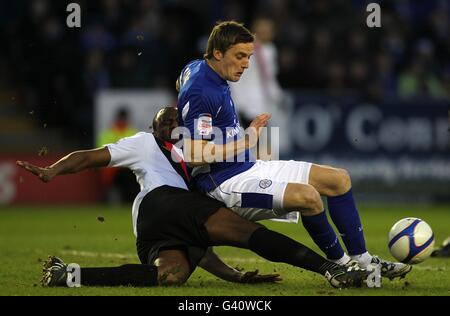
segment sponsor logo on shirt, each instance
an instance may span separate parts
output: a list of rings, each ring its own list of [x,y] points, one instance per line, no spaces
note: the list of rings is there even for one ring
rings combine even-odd
[[[200,114],[200,116],[197,121],[197,132],[198,132],[200,136],[207,136],[211,135],[213,128],[212,123],[212,119],[211,114],[203,113],[205,114]]]
[[[231,138],[234,137],[240,133],[241,129],[240,125],[238,123],[238,125],[232,128],[227,128],[226,131],[226,136],[227,138]]]

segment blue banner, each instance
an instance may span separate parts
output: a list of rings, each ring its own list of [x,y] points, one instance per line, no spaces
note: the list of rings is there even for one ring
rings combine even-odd
[[[381,104],[364,102],[358,103],[344,100],[339,102],[324,98],[305,98],[297,97],[290,127],[290,132],[295,149],[302,153],[326,153],[335,155],[352,156],[359,155],[370,157],[374,155],[383,154],[393,157],[400,155],[409,155],[427,157],[431,155],[450,155],[449,121],[448,114],[450,103],[427,100],[410,102],[395,100]]]
[[[382,103],[360,102],[353,100],[337,100],[320,96],[310,96],[296,95],[295,104],[289,119],[289,136],[292,149],[291,158],[325,164],[330,164],[348,169],[356,180],[375,179],[392,183],[402,180],[421,180],[426,178],[441,181],[450,181],[450,144],[449,121],[449,103],[445,101],[421,100],[403,100],[395,99]]]

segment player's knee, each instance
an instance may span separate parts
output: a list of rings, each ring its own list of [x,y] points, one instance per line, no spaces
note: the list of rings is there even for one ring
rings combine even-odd
[[[295,199],[298,200],[299,205],[304,209],[310,214],[313,215],[318,214],[322,212],[324,208],[319,192],[312,186],[308,185],[303,188],[302,190],[295,193]]]
[[[190,274],[189,267],[183,264],[175,263],[177,264],[172,264],[158,267],[158,284],[162,286],[179,286],[185,283],[189,277]]]
[[[311,213],[318,214],[322,212],[324,208],[322,200],[318,191],[313,188],[310,189],[312,190],[308,190],[306,194],[305,198],[307,202],[308,208]]]
[[[349,191],[351,187],[351,179],[349,174],[347,170],[343,169],[336,169],[335,185],[336,187],[336,194],[343,194]]]

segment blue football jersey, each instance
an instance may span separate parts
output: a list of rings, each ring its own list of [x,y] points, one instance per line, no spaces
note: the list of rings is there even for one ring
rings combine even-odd
[[[224,144],[241,139],[243,135],[227,81],[222,78],[203,60],[196,60],[191,62],[183,69],[179,78],[180,88],[178,99],[178,111],[179,125],[188,128],[191,138],[212,141],[216,144]],[[223,182],[232,177],[247,170],[253,166],[255,159],[248,150],[228,162],[218,162],[205,166],[194,168],[193,173],[198,188],[205,192],[212,191]]]

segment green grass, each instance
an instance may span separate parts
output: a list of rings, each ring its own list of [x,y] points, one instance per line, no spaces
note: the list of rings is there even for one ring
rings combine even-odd
[[[250,296],[297,295],[450,295],[450,259],[439,259],[431,258],[421,264],[416,266],[406,279],[392,281],[384,280],[382,289],[356,289],[338,290],[331,288],[323,277],[288,265],[268,262],[248,251],[229,247],[221,247],[216,249],[228,264],[249,270],[258,269],[263,273],[279,272],[284,280],[278,284],[244,285],[224,282],[198,268],[185,285],[175,288],[139,288],[124,287],[112,288],[84,287],[76,289],[60,288],[42,288],[39,284],[41,269],[41,261],[51,254],[60,256],[67,262],[75,262],[83,266],[116,266],[125,263],[138,263],[131,225],[131,207],[113,208],[105,206],[79,207],[63,207],[20,207],[0,208],[0,295],[174,295],[181,296],[200,295],[228,296],[241,295]],[[436,245],[440,245],[450,233],[450,206],[431,207],[427,206],[379,206],[360,206],[368,248],[373,253],[392,260],[387,248],[387,233],[394,222],[401,218],[412,216],[422,218],[430,224],[436,236]],[[301,225],[280,223],[268,221],[264,223],[272,229],[284,233],[318,251]],[[104,222],[99,222],[98,217],[104,217]]]

